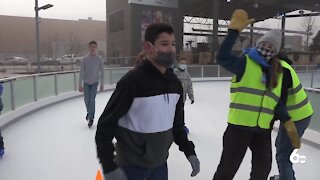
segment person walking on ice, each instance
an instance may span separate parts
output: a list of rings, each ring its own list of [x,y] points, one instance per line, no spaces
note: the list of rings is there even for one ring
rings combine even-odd
[[[86,118],[89,128],[93,125],[95,112],[95,101],[98,85],[100,79],[100,91],[104,91],[104,66],[103,61],[101,57],[97,55],[97,42],[93,41],[92,40],[89,44],[89,54],[82,59],[81,64],[79,78],[79,91],[84,93],[84,100],[86,108],[87,113],[85,118]]]

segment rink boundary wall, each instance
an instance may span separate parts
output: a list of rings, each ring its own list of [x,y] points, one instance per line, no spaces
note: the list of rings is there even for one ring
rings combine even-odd
[[[17,109],[3,115],[1,115],[0,128],[0,129],[4,129],[8,127],[18,121],[24,118],[29,115],[37,112],[52,105],[54,105],[74,98],[78,98],[84,95],[83,94],[77,91],[73,91],[75,92],[69,92],[65,93],[55,96],[46,98],[33,103],[31,103]],[[111,85],[104,85],[105,89],[103,92],[109,91],[113,91],[115,88],[115,84]],[[103,93],[99,91],[98,91],[98,93]]]
[[[83,95],[84,94],[77,91],[71,91],[73,92],[68,92],[45,98],[38,101],[33,102],[18,108],[7,113],[1,115],[0,128],[0,129],[4,129],[27,116],[43,109],[49,106],[57,104],[70,99],[82,97]],[[194,82],[201,82],[220,81],[227,81],[231,79],[230,77],[213,77],[211,78],[192,78],[193,83]],[[105,92],[106,91],[111,91],[115,89],[116,84],[110,85],[104,85]],[[98,93],[102,93],[100,92],[98,91]]]
[[[17,109],[7,113],[1,116],[0,129],[4,129],[29,115],[37,112],[45,108],[74,98],[80,98],[84,94],[77,91],[71,91],[73,92],[68,92],[60,94],[56,96],[50,97],[28,104]],[[311,129],[307,129],[303,135],[302,142],[307,144],[315,148],[320,149],[320,133]],[[230,81],[232,77],[205,77],[203,78],[192,78],[192,82],[202,82],[223,81]],[[115,90],[116,84],[111,84],[113,85],[107,84],[109,85],[105,85],[105,91],[110,91]],[[320,90],[314,90],[310,88],[306,88],[307,91],[316,91],[317,94]],[[276,133],[278,130],[278,126],[276,123],[273,129]],[[102,93],[101,91],[97,93]]]

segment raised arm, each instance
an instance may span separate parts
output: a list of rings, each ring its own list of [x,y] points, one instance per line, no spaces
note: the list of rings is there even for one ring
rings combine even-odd
[[[217,54],[217,59],[219,64],[225,68],[227,70],[238,76],[242,76],[244,72],[246,63],[244,55],[240,56],[241,57],[236,56],[231,53],[233,47],[239,35],[239,34],[246,26],[254,21],[254,19],[248,19],[248,15],[244,10],[240,9],[239,9],[235,11],[234,11],[229,27],[228,33],[226,37],[221,45],[219,50]]]

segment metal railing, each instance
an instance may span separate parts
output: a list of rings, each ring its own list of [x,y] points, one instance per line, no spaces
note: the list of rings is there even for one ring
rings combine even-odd
[[[31,103],[50,97],[57,96],[64,93],[75,91],[77,91],[78,87],[79,70],[72,71],[68,71],[49,73],[45,73],[28,75],[24,75],[1,79],[0,80],[3,83],[4,89],[2,97],[2,100],[5,105],[2,113],[5,114],[18,108]],[[118,68],[106,68],[104,75],[104,84],[113,84],[117,82],[131,67],[120,67]]]
[[[5,106],[2,114],[6,114],[26,105],[40,101],[46,98],[58,96],[65,93],[77,91],[78,87],[79,70],[75,70],[73,71],[67,71],[50,73],[46,73],[27,75],[17,76],[9,78],[0,79],[4,86],[4,92],[3,90],[2,100]],[[231,73],[222,68],[218,65],[188,65],[188,71],[192,77],[196,78],[219,77],[232,77]],[[320,88],[320,72],[315,71],[313,66],[295,66],[302,83],[304,87],[313,87]],[[115,67],[113,68],[105,68],[104,79],[104,84],[108,85],[117,83],[123,75],[129,71],[133,67]],[[316,112],[319,108],[320,94],[315,92],[309,91],[309,96],[311,96]],[[320,114],[316,114],[313,118],[315,120],[320,118]],[[320,133],[320,123],[319,125],[315,125],[319,131]]]

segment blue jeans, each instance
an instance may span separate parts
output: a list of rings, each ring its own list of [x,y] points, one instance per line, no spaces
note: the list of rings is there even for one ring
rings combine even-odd
[[[168,174],[167,163],[164,163],[164,164],[158,167],[154,168],[146,168],[138,166],[125,166],[121,167],[124,171],[126,174],[128,178],[128,180],[168,180]]]
[[[91,85],[84,83],[84,99],[87,111],[87,118],[91,120],[95,119],[94,118],[95,110],[95,101],[97,90],[98,82]]]
[[[279,129],[278,135],[277,136],[275,146],[276,144],[276,158],[280,175],[280,180],[295,180],[294,172],[293,169],[292,164],[290,161],[290,156],[292,152],[294,149],[282,123],[281,122]],[[305,130],[308,126],[310,122],[311,118],[311,115],[310,117],[303,119],[304,120],[294,122],[299,136],[301,138]]]

